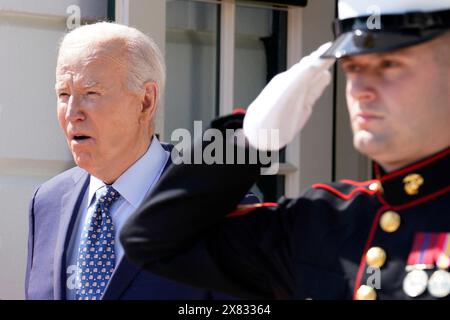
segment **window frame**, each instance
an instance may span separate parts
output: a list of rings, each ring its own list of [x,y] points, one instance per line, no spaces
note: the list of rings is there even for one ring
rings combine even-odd
[[[220,34],[220,65],[219,88],[219,115],[224,115],[229,114],[233,111],[234,105],[233,101],[234,93],[234,68],[226,68],[226,66],[234,66],[235,44],[235,26],[236,6],[243,3],[236,4],[236,0],[224,0],[220,2],[221,9]],[[299,171],[300,159],[300,138],[297,136],[294,141],[286,147],[286,161],[279,164],[279,175],[285,176],[285,183],[284,188],[286,197],[297,197],[300,191],[300,175]],[[286,52],[287,56],[287,68],[298,62],[302,55],[302,37],[299,37],[299,31],[302,27],[302,17],[303,9],[299,7],[287,7],[288,17],[288,29],[287,48]],[[256,7],[271,8],[271,5],[262,5]],[[203,0],[194,0],[198,2]],[[248,5],[252,7],[257,5]]]

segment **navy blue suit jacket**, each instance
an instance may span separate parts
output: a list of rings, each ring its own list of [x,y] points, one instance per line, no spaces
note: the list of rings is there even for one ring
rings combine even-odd
[[[66,299],[66,254],[72,232],[84,194],[89,185],[89,173],[79,167],[75,167],[60,174],[45,183],[37,189],[30,203],[28,256],[25,287],[27,299],[55,300]],[[216,292],[192,287],[171,281],[138,268],[125,255],[117,266],[103,296],[104,300],[129,299],[226,299],[231,297]],[[173,146],[162,144],[168,152]]]

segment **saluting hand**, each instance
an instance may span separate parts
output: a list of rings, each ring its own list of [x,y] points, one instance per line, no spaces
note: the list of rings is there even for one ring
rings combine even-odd
[[[336,59],[323,59],[319,57],[331,46],[330,42],[321,46],[311,54],[303,58],[296,64],[286,71],[275,76],[266,86],[258,96],[250,105],[245,116],[243,128],[250,145],[260,150],[278,150],[288,144],[303,127],[311,115],[313,106],[331,80],[331,75],[328,70],[334,63]],[[279,141],[270,141],[268,131],[274,129],[279,131]]]

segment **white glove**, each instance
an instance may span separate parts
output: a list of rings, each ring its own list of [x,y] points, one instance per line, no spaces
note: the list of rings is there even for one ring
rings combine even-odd
[[[320,56],[331,46],[331,42],[325,44],[308,56],[303,58],[288,70],[275,76],[266,86],[254,101],[249,106],[245,116],[243,125],[244,133],[252,147],[265,151],[280,149],[293,140],[295,136],[303,127],[311,115],[313,105],[322,94],[325,88],[331,82],[331,75],[328,70],[334,63],[336,59],[321,59]],[[271,141],[270,136],[271,129],[279,130],[279,141]]]

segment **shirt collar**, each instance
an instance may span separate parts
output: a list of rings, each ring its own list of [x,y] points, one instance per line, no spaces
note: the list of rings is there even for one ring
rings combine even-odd
[[[163,171],[169,156],[169,152],[165,151],[158,140],[155,135],[146,153],[124,172],[113,184],[113,188],[117,190],[126,201],[135,208],[139,207],[139,206],[148,192],[158,179]],[[101,180],[91,175],[88,196],[88,203],[91,204],[96,192],[106,184]]]

